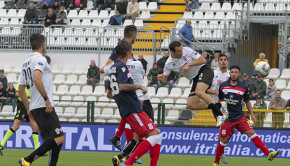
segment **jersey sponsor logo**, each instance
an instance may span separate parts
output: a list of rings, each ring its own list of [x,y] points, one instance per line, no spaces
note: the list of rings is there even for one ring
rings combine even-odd
[[[225,135],[226,134],[226,130],[222,130],[222,135]]]
[[[120,69],[124,72],[127,70],[125,69],[127,68],[123,67]]]
[[[43,66],[43,63],[39,62],[38,64],[41,66]]]
[[[56,128],[55,131],[56,134],[60,134],[62,132],[62,128]]]
[[[199,80],[202,80],[203,74],[202,72],[199,77]]]

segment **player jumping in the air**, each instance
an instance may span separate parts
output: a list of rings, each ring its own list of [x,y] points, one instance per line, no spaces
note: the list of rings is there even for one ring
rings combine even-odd
[[[64,141],[64,135],[57,115],[54,109],[53,100],[53,81],[52,72],[50,67],[47,61],[44,56],[45,52],[45,37],[42,35],[37,33],[30,36],[30,44],[32,48],[33,53],[28,57],[22,66],[21,73],[19,81],[19,94],[27,111],[30,121],[35,121],[39,128],[41,136],[44,141],[42,145],[34,151],[28,156],[19,160],[20,166],[30,166],[32,163],[34,161],[45,154],[46,152],[50,151],[49,166],[56,166],[61,148],[62,144]],[[31,103],[28,102],[28,98],[25,92],[25,86],[31,94]]]
[[[160,146],[162,141],[162,137],[159,130],[158,130],[153,122],[143,110],[135,92],[137,89],[141,89],[145,94],[147,91],[147,87],[140,85],[134,85],[134,83],[128,68],[126,65],[128,59],[130,59],[132,54],[132,46],[125,41],[121,41],[115,49],[116,53],[117,59],[111,67],[109,76],[110,78],[110,89],[117,104],[118,105],[121,117],[128,123],[137,135],[139,139],[144,137],[148,139],[142,141],[130,157],[124,162],[119,165],[124,166],[131,166],[136,160],[142,156],[149,150],[151,159],[150,162],[150,166],[156,166],[159,158],[160,150]]]
[[[224,148],[229,141],[231,137],[234,133],[235,129],[251,138],[252,142],[267,156],[268,160],[272,161],[276,157],[280,154],[280,149],[275,152],[270,152],[266,146],[255,132],[252,126],[248,120],[244,115],[242,108],[242,99],[246,104],[246,106],[250,114],[251,120],[256,124],[256,119],[254,114],[252,108],[249,98],[249,92],[247,86],[238,80],[240,75],[240,68],[237,66],[232,66],[230,69],[230,78],[228,81],[224,82],[220,85],[219,92],[219,100],[227,102],[228,109],[229,113],[229,118],[224,122],[220,128],[219,139],[220,141],[217,147],[215,160],[213,166],[218,166],[219,164],[220,158],[224,152]]]
[[[16,87],[16,96],[18,96],[17,107],[17,111],[14,120],[13,126],[8,130],[3,139],[0,145],[0,154],[3,155],[3,153],[4,147],[9,138],[18,130],[21,124],[24,119],[29,123],[33,130],[32,139],[33,137],[34,146],[36,150],[39,147],[38,142],[39,142],[38,131],[39,130],[37,124],[36,125],[35,121],[30,121],[27,111],[23,103],[21,98],[19,96],[19,90],[18,92],[19,82]],[[30,103],[30,96],[31,96],[27,88],[25,88],[25,92],[29,99],[28,100]]]
[[[226,103],[224,102],[215,104],[213,99],[210,95],[205,92],[209,89],[212,83],[214,76],[214,74],[210,67],[206,63],[206,59],[202,56],[190,48],[186,47],[183,47],[179,41],[174,41],[170,43],[169,47],[171,55],[166,61],[163,74],[158,74],[158,80],[163,84],[166,82],[171,71],[182,71],[182,74],[187,78],[193,80],[192,88],[188,98],[188,108],[193,110],[206,109],[212,109],[213,114],[217,121],[217,126],[220,126],[228,116],[228,113],[226,109]]]

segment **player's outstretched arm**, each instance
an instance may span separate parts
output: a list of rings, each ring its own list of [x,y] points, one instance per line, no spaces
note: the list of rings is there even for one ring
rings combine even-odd
[[[51,111],[52,113],[53,108],[48,98],[47,99],[47,94],[44,87],[43,82],[41,78],[42,78],[42,72],[39,70],[35,70],[34,72],[34,76],[33,80],[37,89],[43,98],[44,98],[46,107],[46,112],[50,113]]]
[[[100,68],[100,73],[104,74],[105,70],[106,67],[110,65],[110,64],[114,62],[112,59],[108,59],[108,60],[104,66]]]
[[[190,66],[193,66],[200,66],[198,65],[206,64],[207,61],[206,60],[203,56],[200,56],[199,58],[192,62],[188,64],[190,68]]]
[[[248,101],[244,104],[246,104],[246,109],[247,107],[249,114],[250,112],[251,119],[254,123],[255,125],[256,123],[256,118],[252,109],[252,106],[250,101]]]
[[[118,84],[119,91],[131,91],[139,89],[143,90],[142,91],[147,93],[147,87],[141,85],[127,84]]]
[[[30,112],[29,109],[29,103],[27,94],[25,92],[25,86],[23,85],[19,85],[18,90],[19,88],[18,94],[19,92],[19,97],[21,98],[24,105],[27,111],[27,113]]]

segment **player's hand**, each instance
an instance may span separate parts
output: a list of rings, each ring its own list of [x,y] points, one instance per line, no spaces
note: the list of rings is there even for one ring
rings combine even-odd
[[[142,107],[144,102],[143,100],[139,100],[141,104]]]
[[[148,88],[145,86],[141,86],[141,88],[140,88],[143,92],[145,95],[148,91]]]
[[[187,73],[189,68],[189,64],[185,64],[187,65],[184,65],[182,69],[183,73]]]
[[[219,91],[215,91],[215,95],[218,96],[219,96]]]
[[[256,123],[256,118],[254,114],[251,114],[251,119],[254,123],[255,125]]]
[[[45,101],[46,108],[45,112],[50,113],[52,112],[53,108],[49,100],[49,99]]]

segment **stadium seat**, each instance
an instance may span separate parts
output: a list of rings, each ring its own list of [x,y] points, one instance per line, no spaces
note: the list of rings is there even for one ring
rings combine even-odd
[[[132,25],[133,25],[133,23],[131,19],[126,19],[123,24],[123,26]]]
[[[220,3],[213,3],[211,7],[211,10],[217,11],[221,10],[221,6]]]
[[[101,10],[98,17],[102,19],[108,19],[109,18],[109,14],[107,10]]]
[[[71,95],[79,95],[80,93],[80,86],[78,85],[74,85],[72,86],[71,86],[69,91],[68,94]]]
[[[77,18],[78,15],[77,10],[70,10],[67,16],[68,19],[75,18]]]
[[[183,110],[181,113],[180,118],[179,116],[179,120],[187,120],[192,119],[193,115],[192,117],[192,111],[190,110]]]
[[[81,25],[86,26],[90,26],[91,24],[91,20],[89,19],[83,19],[82,23],[81,24]]]
[[[174,105],[174,102],[172,98],[165,98],[162,100],[162,104],[163,102],[165,104],[165,108],[168,109],[172,109]]]
[[[166,87],[160,87],[158,90],[156,95],[154,96],[159,98],[163,98],[167,96],[168,96],[168,88]]]
[[[274,3],[266,3],[265,7],[265,11],[275,11],[275,8]]]
[[[96,86],[95,89],[94,93],[93,94],[93,95],[98,96],[102,96],[106,95],[105,92],[105,87],[103,86]]]
[[[65,83],[66,84],[70,85],[75,84],[76,84],[77,80],[77,75],[68,75],[66,80]]]
[[[68,86],[66,85],[60,85],[58,88],[57,92],[55,93],[58,95],[66,95],[68,92]]]
[[[289,98],[290,100],[290,91],[289,90],[285,90],[281,92],[281,97],[287,101]]]
[[[185,11],[183,15],[183,18],[187,18],[191,19],[193,15],[192,16],[192,12],[188,11]]]
[[[206,12],[204,16],[204,19],[214,19],[214,13],[212,12]]]
[[[151,98],[150,100],[152,104],[152,106],[154,110],[158,108],[158,104],[161,103],[159,98]]]
[[[110,18],[115,15],[115,10],[111,10],[109,15],[109,19]]]
[[[119,121],[115,119],[111,119],[106,122],[108,123],[119,123]]]
[[[100,108],[96,107],[94,109],[94,118],[98,118],[100,116],[101,112]]]
[[[196,11],[194,14],[193,19],[203,19],[204,15],[203,17],[203,12],[199,11]]]
[[[75,108],[73,107],[69,107],[65,108],[64,112],[62,116],[62,117],[66,118],[70,118],[75,115]]]
[[[17,83],[18,79],[17,81],[17,75],[14,73],[10,73],[7,75],[7,79],[9,83]]]
[[[190,94],[191,88],[186,88],[184,91],[182,96],[180,97],[184,98],[188,98],[189,94]]]
[[[143,10],[139,18],[139,19],[144,20],[149,20],[151,18],[150,13],[150,11],[149,10],[145,10],[144,12]]]
[[[157,2],[149,2],[148,6],[148,10],[151,11],[156,11],[157,9]]]
[[[178,82],[177,86],[180,87],[184,87],[182,88],[187,87],[191,84],[190,83],[189,80],[187,78],[183,77],[181,77]]]
[[[4,105],[1,112],[0,111],[0,116],[9,117],[7,116],[12,116],[16,113],[13,113],[12,106],[10,105]]]
[[[235,20],[236,18],[235,13],[233,12],[227,12],[227,14],[225,18],[225,19],[230,20]]]
[[[134,25],[138,27],[143,27],[144,23],[143,25],[143,20],[135,20]]]
[[[287,79],[289,79],[290,77],[290,69],[283,69],[281,74],[280,78]]]
[[[53,101],[55,106],[58,106],[59,102],[59,96],[55,95],[53,95]],[[57,92],[52,92],[55,93]]]
[[[9,24],[9,22],[8,18],[4,18],[2,17],[0,21],[0,24],[6,25],[4,24]],[[8,28],[11,29],[9,27],[5,27],[2,29],[2,33],[3,35],[3,30],[4,28]],[[8,34],[9,34],[9,33],[8,32]]]
[[[154,97],[156,92],[156,91],[155,87],[148,87],[148,94],[152,97]]]
[[[98,17],[98,10],[90,10],[89,15],[88,13],[88,18],[93,19],[99,18]]]
[[[79,119],[81,119],[88,117],[87,116],[87,108],[85,107],[79,107],[77,110],[76,114],[72,116]]]
[[[72,19],[71,23],[69,24],[73,25],[77,25],[75,26],[81,25],[80,20],[81,19]]]
[[[63,107],[54,107],[55,109],[56,114],[59,116],[61,116],[63,113]]]
[[[234,3],[233,8],[232,6],[232,10],[237,10],[241,11],[242,9],[242,4],[240,3]]]
[[[80,119],[75,118],[71,118],[67,120],[70,122],[80,122]]]
[[[280,70],[277,68],[271,68],[267,77],[267,78],[271,79],[269,78],[275,79],[279,77],[280,75]]]
[[[169,110],[167,115],[165,119],[168,120],[177,120],[179,116],[179,111],[177,110]]]
[[[9,9],[7,15],[5,16],[13,18],[11,17],[17,17],[17,13],[16,9]]]
[[[78,18],[83,18],[83,19],[88,17],[88,11],[86,10],[80,10],[78,16]]]
[[[65,75],[61,74],[57,74],[55,77],[53,82],[55,83],[53,84],[61,84],[65,83]]]
[[[147,3],[145,2],[139,2],[139,9],[140,11],[147,10]]]
[[[181,94],[182,96],[181,92],[181,88],[172,88],[170,93],[169,97],[174,98],[180,98]]]
[[[68,120],[66,118],[60,117],[59,120],[61,122],[66,122]]]
[[[224,19],[225,17],[225,15],[223,11],[220,11],[216,13],[215,18],[216,19]]]
[[[104,123],[107,122],[103,119],[95,119],[94,122],[99,123]]]
[[[11,19],[9,23],[11,25],[19,25],[19,19],[17,18],[11,18]],[[19,28],[21,27],[15,27],[12,29],[17,28],[21,29]],[[15,35],[14,32],[13,35]],[[20,34],[20,33],[19,32],[19,34]]]
[[[185,99],[177,99],[175,103],[174,109],[183,110],[185,110],[187,106],[187,100]]]
[[[275,81],[275,84],[277,88],[278,89],[282,90],[286,88],[286,80],[279,79]]]
[[[109,25],[109,19],[104,19],[101,26],[104,27]]]
[[[107,119],[113,118],[112,117],[114,113],[114,110],[111,108],[104,108],[101,115],[100,114],[100,118]]]
[[[0,1],[0,9],[2,9],[5,5],[4,1]]]
[[[232,10],[231,4],[229,3],[223,3],[222,8],[222,10]]]
[[[262,3],[256,3],[254,7],[254,10],[257,11],[263,11],[264,9],[264,7]]]
[[[199,9],[202,10],[208,11],[212,8],[210,8],[210,4],[206,2],[205,2],[203,3],[202,3]]]
[[[97,101],[97,98],[94,96],[88,96],[86,99],[86,101]]]
[[[290,79],[289,81],[286,88],[288,90],[290,90]],[[289,96],[289,98],[290,98],[290,97]]]
[[[113,116],[111,117],[115,119],[120,119],[121,118],[120,113],[118,108],[116,111],[115,109],[115,112]]]
[[[286,8],[285,3],[277,3],[276,8],[277,11],[282,11],[286,10]],[[289,6],[288,4],[287,6]]]
[[[58,105],[64,107],[70,106],[71,104],[71,100],[72,100],[71,96],[62,96],[60,101]],[[63,100],[65,101],[62,101]]]
[[[98,27],[102,25],[102,24],[101,20],[97,19],[94,19],[92,23],[92,26],[97,26]]]
[[[4,16],[5,18],[7,14],[6,9],[0,9],[0,14],[3,19]]]
[[[87,83],[87,76],[85,75],[81,75],[78,80],[77,84],[84,85]]]
[[[101,107],[101,108],[105,107],[109,107],[110,105],[110,100],[106,97],[100,97],[98,101],[95,105],[97,107]]]
[[[80,94],[80,95],[84,95],[89,96],[87,95],[92,95],[92,86],[86,85],[84,86],[83,86],[82,90]]]

